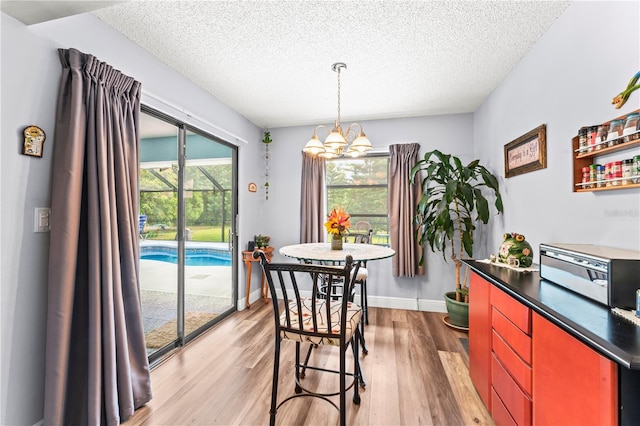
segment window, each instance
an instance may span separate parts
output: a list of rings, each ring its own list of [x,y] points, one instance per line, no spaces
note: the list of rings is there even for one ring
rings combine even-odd
[[[389,159],[388,155],[377,156],[369,155],[364,157],[354,158],[343,158],[327,160],[325,184],[326,190],[326,206],[328,211],[337,206],[342,206],[351,216],[352,233],[356,224],[361,221],[368,222],[373,232],[373,244],[389,245],[388,218],[388,179]]]

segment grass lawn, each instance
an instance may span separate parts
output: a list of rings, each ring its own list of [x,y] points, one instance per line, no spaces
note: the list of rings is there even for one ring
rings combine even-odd
[[[192,241],[211,242],[224,242],[222,235],[222,226],[188,226],[192,233]],[[175,240],[176,236],[176,230],[173,228],[168,228],[164,230],[155,230],[147,233],[146,239],[151,240]],[[390,245],[389,237],[385,234],[379,235],[374,233],[372,236],[372,243],[379,245]],[[228,231],[226,227],[225,232],[225,238]]]
[[[189,226],[188,229],[190,229],[192,234],[192,241],[213,242],[223,242],[222,233],[222,226]],[[147,233],[146,239],[151,240],[175,240],[177,232],[172,228],[168,228],[163,230],[155,230]]]

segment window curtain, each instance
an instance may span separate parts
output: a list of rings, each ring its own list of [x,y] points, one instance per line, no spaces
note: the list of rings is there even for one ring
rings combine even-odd
[[[45,425],[115,425],[128,419],[136,409],[151,399],[150,375],[142,324],[139,294],[138,245],[138,195],[140,83],[92,56],[73,49],[59,49],[62,66],[53,150],[52,196],[45,379]]]
[[[301,202],[300,237],[300,243],[306,243],[323,242],[325,233],[323,221],[324,213],[323,201],[325,173],[325,159],[320,157],[302,152]]]
[[[424,266],[419,266],[419,261],[422,249],[417,243],[414,218],[420,194],[420,185],[412,185],[410,181],[410,170],[417,161],[420,147],[418,143],[390,145],[389,150],[390,155],[389,186],[389,223],[391,248],[396,251],[396,255],[392,259],[392,272],[394,277],[411,277],[424,274]]]

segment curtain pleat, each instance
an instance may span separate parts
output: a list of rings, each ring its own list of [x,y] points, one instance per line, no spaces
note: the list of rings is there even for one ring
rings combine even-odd
[[[312,243],[324,241],[324,235],[325,235],[323,222],[324,212],[323,200],[324,196],[325,162],[324,158],[302,152],[301,202],[300,235],[300,243]]]
[[[420,193],[420,185],[412,185],[409,178],[411,169],[417,161],[420,145],[416,143],[391,145],[389,148],[390,156],[389,185],[389,221],[391,248],[396,251],[396,255],[392,259],[392,272],[394,277],[411,277],[424,274],[424,266],[419,266],[419,261],[422,248],[417,243],[414,218]]]
[[[137,214],[138,195],[140,83],[92,56],[73,49],[59,49],[63,69],[58,99],[53,159],[48,313],[45,376],[45,424],[115,425],[128,419],[136,409],[151,399],[150,377],[141,316],[139,289]]]

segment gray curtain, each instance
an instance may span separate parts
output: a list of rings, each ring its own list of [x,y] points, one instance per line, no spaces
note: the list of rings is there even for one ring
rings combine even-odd
[[[323,201],[325,170],[325,159],[320,157],[302,152],[301,205],[300,230],[300,243],[311,243],[324,241],[325,230],[324,227],[324,210]]]
[[[128,419],[136,409],[151,399],[150,376],[142,325],[139,294],[138,245],[138,187],[140,83],[92,56],[73,49],[59,49],[62,71],[58,101],[53,155],[52,196],[45,379],[45,425],[115,425]]]
[[[414,225],[414,218],[420,194],[420,185],[412,185],[409,178],[411,169],[417,161],[420,147],[418,143],[393,145],[389,146],[390,158],[389,183],[389,223],[391,248],[396,251],[396,255],[392,259],[392,268],[393,276],[400,277],[411,277],[424,274],[424,266],[418,266],[422,248],[418,246],[416,236],[416,225]]]

